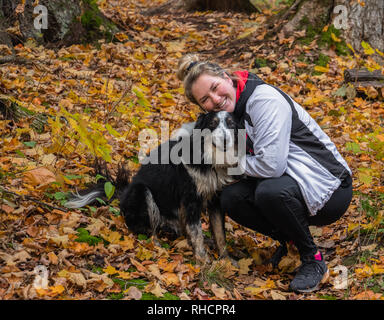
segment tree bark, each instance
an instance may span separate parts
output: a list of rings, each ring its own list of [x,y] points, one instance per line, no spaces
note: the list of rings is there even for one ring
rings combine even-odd
[[[353,48],[359,52],[362,50],[361,42],[364,41],[369,43],[374,48],[384,52],[384,0],[366,0],[363,5],[356,1],[344,0],[302,0],[301,4],[296,12],[287,24],[283,28],[284,35],[288,36],[298,29],[302,26],[301,22],[305,19],[313,25],[317,25],[321,23],[324,25],[331,24],[340,29],[347,43],[351,44]],[[336,23],[337,21],[342,23]]]
[[[96,2],[80,0],[39,0],[39,5],[44,6],[47,11],[46,19],[47,25],[42,25],[42,10],[34,14],[35,4],[35,0],[0,0],[0,18],[3,22],[0,28],[4,30],[9,27],[15,27],[15,22],[18,21],[19,35],[22,41],[32,37],[39,43],[51,43],[67,45],[75,43],[87,42],[96,40],[107,35],[112,35],[118,31],[118,28],[99,11]]]
[[[332,9],[332,0],[303,0],[296,10],[296,12],[289,22],[285,24],[282,30],[285,35],[288,36],[292,34],[295,30],[299,30],[302,26],[304,19],[306,24],[311,24],[312,26],[316,26],[323,25],[327,24],[330,18],[330,13]]]
[[[346,7],[348,12],[347,23],[347,27],[344,31],[344,35],[348,43],[350,43],[355,50],[362,51],[361,42],[363,41],[367,42],[374,48],[384,52],[384,0],[366,0],[364,6],[355,1],[343,0],[335,0],[335,6],[342,5]]]

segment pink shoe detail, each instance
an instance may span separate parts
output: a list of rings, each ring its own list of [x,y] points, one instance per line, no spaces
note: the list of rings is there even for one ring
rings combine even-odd
[[[319,250],[318,253],[317,252],[314,256],[317,261],[322,261],[322,256]]]

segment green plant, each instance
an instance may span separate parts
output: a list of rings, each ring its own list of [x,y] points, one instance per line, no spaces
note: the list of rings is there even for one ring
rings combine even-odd
[[[85,242],[89,244],[90,245],[96,245],[100,242],[104,240],[103,239],[93,236],[91,236],[87,230],[83,228],[78,228],[77,230],[78,234],[78,238],[74,240],[77,242]]]

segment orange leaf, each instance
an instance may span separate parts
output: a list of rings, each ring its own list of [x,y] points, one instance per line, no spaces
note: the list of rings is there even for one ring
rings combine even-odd
[[[34,186],[41,185],[45,185],[56,181],[56,178],[54,174],[49,170],[43,167],[41,167],[26,172],[24,175],[25,179],[32,185]]]

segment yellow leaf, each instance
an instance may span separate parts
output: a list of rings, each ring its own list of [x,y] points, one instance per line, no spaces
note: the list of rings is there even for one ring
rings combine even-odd
[[[124,236],[124,240],[121,240],[119,243],[123,250],[126,251],[134,248],[134,240],[131,238],[127,236]]]
[[[49,294],[49,290],[45,289],[37,288],[35,289],[38,294],[38,295],[42,296],[47,295]]]
[[[113,267],[109,265],[109,266],[106,267],[108,268],[103,269],[104,272],[110,275],[113,275],[119,273],[119,271],[118,271]]]
[[[361,44],[364,50],[364,53],[368,55],[371,55],[375,53],[374,49],[370,46],[370,44],[364,41],[362,41]]]
[[[355,52],[355,51],[353,47],[348,43],[347,42],[347,46],[354,54]]]
[[[275,282],[271,279],[267,279],[265,286],[266,288],[270,288],[271,289],[276,288]]]
[[[64,269],[60,271],[56,274],[60,277],[66,278],[67,277],[69,272],[66,270]]]
[[[119,271],[118,273],[118,277],[122,279],[128,280],[132,278],[132,274],[131,276],[130,272]]]
[[[114,129],[112,127],[110,124],[106,124],[105,128],[106,128],[111,135],[118,138],[121,137],[120,133]]]
[[[315,66],[314,69],[316,71],[325,73],[329,72],[329,67],[327,64],[327,67],[319,66]]]
[[[374,274],[383,274],[384,272],[384,267],[383,265],[379,265],[375,264],[372,266],[372,270]]]
[[[59,295],[65,291],[65,288],[61,285],[56,285],[58,286],[53,286],[49,287],[50,291],[49,294],[50,296],[54,296]]]
[[[116,33],[114,36],[120,41],[123,41],[128,39],[129,38],[128,35],[124,34],[126,33],[118,32],[120,33]]]
[[[377,53],[383,57],[384,57],[384,53],[377,49],[375,49]]]
[[[100,233],[100,234],[104,239],[113,244],[119,244],[120,242],[121,235],[119,232],[115,231],[111,231],[105,228]]]
[[[137,249],[136,257],[140,259],[141,261],[148,260],[152,257],[153,253],[149,250],[148,250],[141,246],[140,245],[138,251]]]
[[[332,32],[331,35],[332,40],[335,42],[341,42],[341,39],[339,38]]]

